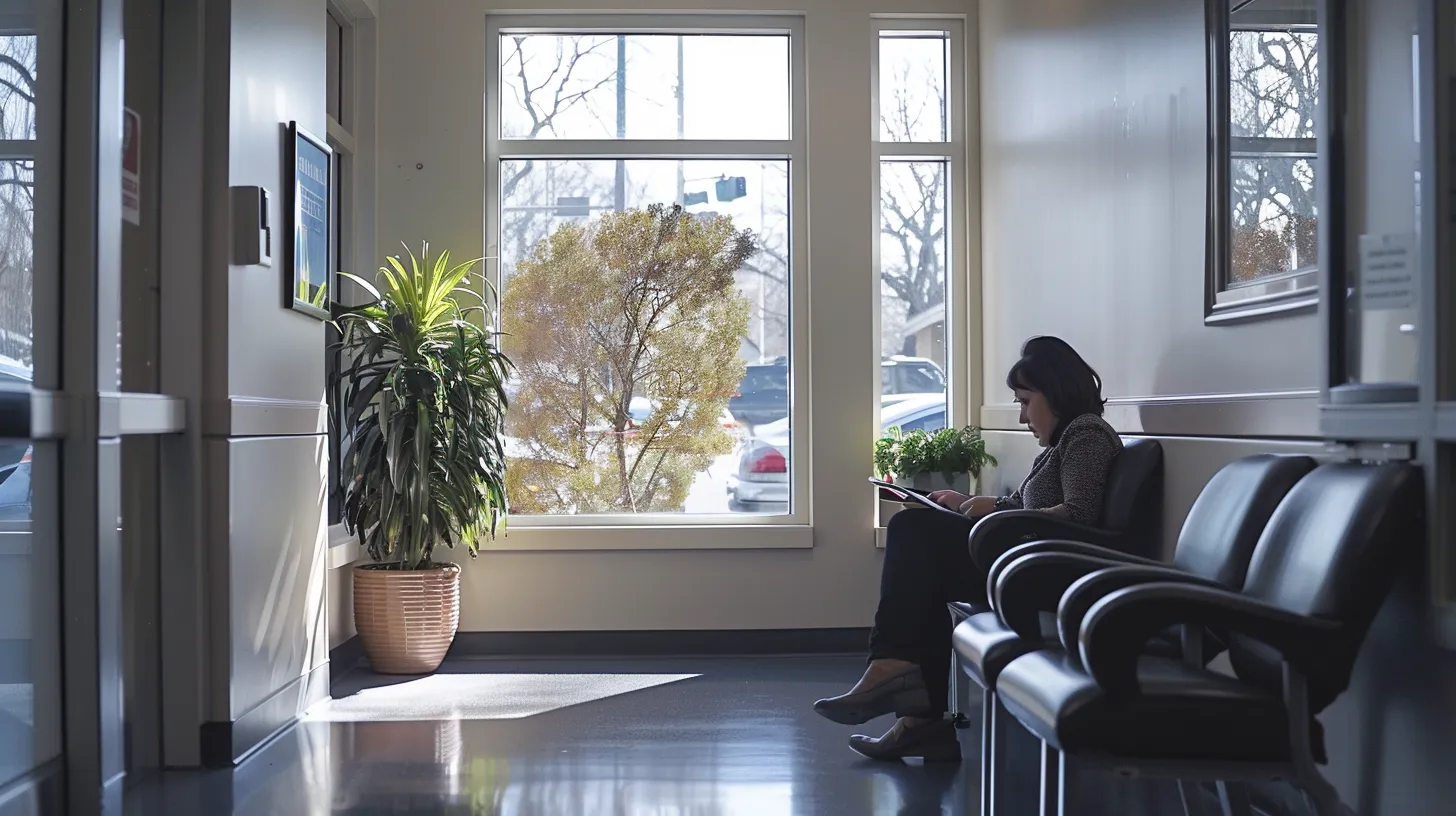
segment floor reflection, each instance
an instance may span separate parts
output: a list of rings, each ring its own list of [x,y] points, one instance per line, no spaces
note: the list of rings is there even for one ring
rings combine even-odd
[[[336,704],[312,716],[240,768],[228,773],[173,774],[133,789],[128,800],[128,813],[352,814],[470,814],[474,816],[775,816],[779,814],[927,814],[964,812],[964,772],[974,771],[974,752],[962,766],[883,765],[859,759],[844,744],[851,730],[816,717],[808,707],[812,699],[842,690],[862,669],[861,658],[813,657],[503,663],[481,661],[448,666],[442,680],[419,685],[355,676],[335,690],[358,707],[370,688],[394,687],[391,701],[418,694],[415,707],[450,705],[428,695],[463,689],[492,689],[491,711],[540,711],[509,718],[402,720],[376,716],[344,722],[349,706]],[[555,676],[550,694],[526,689],[515,702],[500,696],[522,674]],[[596,689],[584,702],[562,705],[561,689]]]

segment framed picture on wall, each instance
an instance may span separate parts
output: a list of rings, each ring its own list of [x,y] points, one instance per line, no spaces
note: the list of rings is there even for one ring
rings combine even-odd
[[[290,219],[285,228],[289,244],[285,249],[284,280],[284,306],[326,321],[331,315],[330,305],[335,289],[332,239],[334,232],[336,203],[333,199],[333,155],[328,145],[299,126],[297,122],[289,122],[287,137],[288,167],[292,167],[292,177],[287,186],[289,200],[284,203]]]

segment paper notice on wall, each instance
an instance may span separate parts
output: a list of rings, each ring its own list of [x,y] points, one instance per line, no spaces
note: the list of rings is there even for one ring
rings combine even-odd
[[[141,216],[140,205],[140,117],[129,108],[124,110],[123,148],[122,161],[122,214],[125,221],[134,225],[140,225]]]
[[[1362,308],[1368,311],[1408,309],[1415,307],[1415,292],[1418,267],[1417,252],[1417,236],[1413,233],[1406,234],[1362,235],[1359,242],[1360,258],[1359,288]]]

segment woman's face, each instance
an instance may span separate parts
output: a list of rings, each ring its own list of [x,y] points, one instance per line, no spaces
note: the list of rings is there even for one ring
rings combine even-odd
[[[1029,389],[1016,389],[1014,393],[1020,408],[1019,422],[1029,428],[1042,447],[1047,446],[1056,427],[1057,418],[1052,412],[1044,395],[1040,392]]]

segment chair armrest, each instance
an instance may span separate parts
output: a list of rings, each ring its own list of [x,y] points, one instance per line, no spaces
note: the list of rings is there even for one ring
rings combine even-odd
[[[1069,655],[1078,656],[1080,647],[1080,637],[1088,612],[1098,601],[1118,590],[1150,583],[1175,583],[1226,589],[1224,585],[1207,578],[1163,565],[1143,565],[1139,566],[1116,566],[1086,575],[1073,583],[1062,595],[1057,611],[1059,639]]]
[[[1139,657],[1149,639],[1157,632],[1173,625],[1190,624],[1238,633],[1259,641],[1279,652],[1289,668],[1307,677],[1321,676],[1321,665],[1327,658],[1341,656],[1344,627],[1337,622],[1301,615],[1225,589],[1185,584],[1158,582],[1117,590],[1098,601],[1086,615],[1080,638],[1082,660],[1092,677],[1109,695],[1124,696],[1138,693],[1139,683],[1137,670]]]
[[[1015,546],[996,559],[988,572],[987,597],[995,604],[997,582],[1003,570],[1018,559],[1030,555],[1047,552],[1070,553],[1124,563],[1157,566],[1163,566],[1162,562],[1153,561],[1115,549],[1085,542],[1063,539],[1050,539],[1031,542]]]
[[[999,557],[1017,545],[1040,540],[1063,539],[1089,543],[1114,549],[1121,536],[1113,532],[1077,523],[1063,517],[1032,510],[1008,510],[992,513],[982,518],[971,530],[968,543],[972,560],[982,571],[988,571]]]
[[[1004,624],[1023,638],[1036,641],[1041,639],[1040,614],[1056,612],[1064,592],[1084,576],[1122,564],[1121,559],[1066,552],[1044,551],[1017,558],[999,572],[995,586],[987,589],[995,610]],[[1022,548],[1016,548],[999,560],[999,564]],[[1026,547],[1055,542],[1037,542]]]

